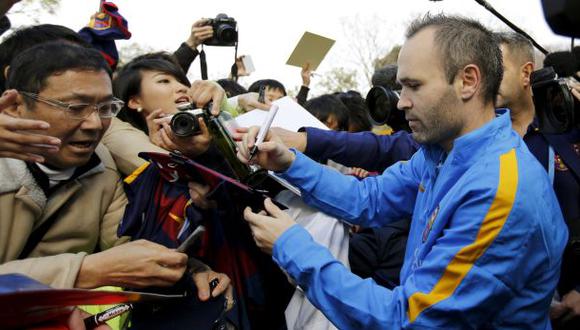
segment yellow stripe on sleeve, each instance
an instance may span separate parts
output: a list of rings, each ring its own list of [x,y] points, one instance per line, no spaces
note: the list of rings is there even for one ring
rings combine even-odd
[[[486,250],[492,243],[503,227],[511,211],[515,198],[518,182],[518,170],[515,149],[513,149],[507,153],[500,156],[500,161],[499,182],[497,191],[491,206],[482,223],[476,238],[474,242],[462,248],[454,257],[448,265],[440,279],[429,293],[416,292],[409,298],[408,302],[409,306],[408,315],[410,322],[414,322],[423,311],[433,305],[451,296],[473,266],[475,262]]]
[[[128,176],[125,178],[124,182],[128,184],[131,184],[147,167],[151,164],[148,162],[146,162],[139,167]]]

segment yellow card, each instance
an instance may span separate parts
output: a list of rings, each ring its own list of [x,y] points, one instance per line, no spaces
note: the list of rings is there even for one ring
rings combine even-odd
[[[315,71],[322,61],[336,40],[331,39],[309,32],[305,32],[285,64],[299,67],[303,67],[306,63],[310,63],[310,70]]]

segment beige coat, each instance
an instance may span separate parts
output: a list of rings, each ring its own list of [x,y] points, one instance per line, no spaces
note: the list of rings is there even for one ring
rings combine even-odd
[[[138,153],[143,151],[150,152],[168,153],[166,150],[156,146],[150,142],[149,137],[140,130],[134,127],[129,123],[122,121],[117,118],[113,118],[110,126],[103,136],[102,142],[110,151],[120,172],[125,176],[129,175],[146,161],[138,157]]]
[[[104,146],[99,145],[96,152],[103,163],[61,187],[47,199],[45,195],[28,170],[23,161],[0,157],[0,273],[21,273],[54,287],[61,288],[73,287],[83,259],[87,253],[91,253],[97,249],[103,250],[125,241],[117,237],[116,232],[127,202],[121,181],[111,154]],[[57,211],[60,215],[31,254],[29,259],[16,260],[24,247],[31,232]]]

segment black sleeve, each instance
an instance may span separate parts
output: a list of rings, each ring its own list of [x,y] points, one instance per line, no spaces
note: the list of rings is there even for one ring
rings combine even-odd
[[[182,69],[186,73],[188,72],[191,64],[195,59],[199,53],[197,50],[190,47],[184,42],[180,46],[173,54]]]
[[[305,102],[306,103],[309,90],[309,87],[302,85],[296,98],[299,105],[304,106]]]

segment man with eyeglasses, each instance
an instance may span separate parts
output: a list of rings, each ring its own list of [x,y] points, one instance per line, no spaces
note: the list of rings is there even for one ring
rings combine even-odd
[[[182,277],[186,269],[187,255],[154,243],[142,240],[126,243],[127,239],[117,237],[116,232],[127,201],[114,161],[107,149],[99,143],[111,120],[121,108],[122,102],[113,98],[110,69],[98,51],[62,42],[50,42],[28,49],[12,62],[7,82],[12,103],[3,110],[7,115],[21,119],[39,120],[48,123],[49,127],[39,132],[60,141],[60,147],[41,152],[44,163],[26,162],[18,159],[0,158],[0,274],[21,273],[56,288],[94,288],[106,285],[137,288],[151,286],[170,286]],[[210,295],[215,296],[226,290],[230,282],[226,275],[206,270],[193,275],[201,300],[209,298],[209,280],[219,278],[219,284]]]

